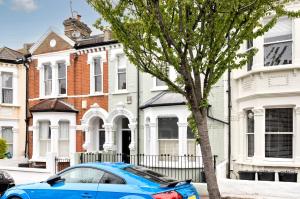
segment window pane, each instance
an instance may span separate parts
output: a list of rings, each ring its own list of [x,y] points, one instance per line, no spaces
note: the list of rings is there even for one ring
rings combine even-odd
[[[101,67],[101,65],[100,58],[96,58],[95,60],[94,58],[94,75],[98,75],[102,74]]]
[[[95,91],[97,92],[101,92],[102,90],[102,75],[98,75],[100,76],[95,76]]]
[[[190,127],[187,127],[187,139],[195,139],[195,136]]]
[[[69,138],[69,122],[65,121],[61,122],[59,122],[59,139],[68,140]]]
[[[292,20],[286,17],[282,18],[280,18],[277,22],[268,32],[264,34],[265,42],[265,43],[268,42],[280,41],[285,40],[290,38],[292,37],[287,37],[293,34],[292,33]],[[264,20],[264,24],[265,24],[270,20]],[[281,37],[283,38],[280,38]]]
[[[155,78],[156,80],[156,86],[166,86],[166,83],[163,81],[157,78]]]
[[[105,184],[125,184],[123,180],[124,179],[122,179],[119,177],[115,175],[108,173],[105,172],[103,176],[100,181],[100,183]]]
[[[44,68],[44,78],[45,80],[52,79],[52,69],[49,65],[45,65]]]
[[[248,144],[247,142],[248,152],[248,157],[253,157],[254,155],[254,134],[248,134],[247,136],[247,140]]]
[[[2,89],[2,103],[11,103],[9,104],[13,103],[13,90],[11,89]]]
[[[60,173],[61,178],[65,179],[65,183],[99,183],[100,181],[100,180],[104,174],[104,172],[100,170],[91,168],[76,168],[69,170],[61,174]]]
[[[250,110],[249,110],[246,112],[247,116],[247,133],[254,133],[254,115],[252,111]]]
[[[285,42],[270,44],[266,44],[264,47],[264,65],[267,66],[279,65],[292,64],[292,41],[287,41],[289,42]]]
[[[13,152],[13,132],[11,127],[3,127],[2,130],[2,140],[3,138],[6,142],[7,146],[7,152],[10,152],[12,156]]]
[[[48,121],[41,121],[43,122],[39,122],[39,139],[42,140],[51,139],[51,135],[50,122]]]
[[[178,126],[177,121],[178,123],[178,118],[158,118],[158,138],[161,139],[178,139]]]
[[[293,135],[291,134],[266,134],[265,137],[265,157],[278,158],[293,158]]]
[[[251,71],[252,70],[253,62],[253,57],[252,57],[248,60],[247,65],[247,71]]]
[[[14,74],[10,73],[3,72],[2,75],[2,87],[5,88],[12,88],[12,85],[13,75]]]
[[[66,79],[60,79],[59,82],[59,94],[66,94]]]
[[[126,59],[124,55],[119,55],[118,58],[118,68],[121,69],[121,68],[125,69],[126,67]]]
[[[265,131],[268,132],[293,132],[293,109],[291,108],[281,108],[277,109],[266,109],[265,124]]]
[[[118,90],[126,89],[126,69],[118,69]]]
[[[177,156],[178,154],[178,149],[179,151],[178,144],[178,140],[159,140],[159,154],[163,155],[164,154],[174,155]]]
[[[100,117],[99,119],[99,124],[98,128],[100,129],[104,129],[104,123],[102,119]]]
[[[65,79],[66,77],[66,65],[63,63],[58,63],[58,78],[61,79]]]

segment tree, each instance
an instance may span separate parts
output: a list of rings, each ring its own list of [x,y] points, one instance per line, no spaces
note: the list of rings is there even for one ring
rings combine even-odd
[[[4,139],[0,139],[0,159],[4,159],[5,158],[5,154],[7,149],[7,145],[5,140]]]
[[[170,90],[180,93],[186,98],[191,114],[189,122],[192,127],[202,152],[205,173],[208,186],[209,195],[210,199],[220,199],[220,194],[213,166],[213,158],[208,134],[207,117],[208,97],[213,86],[227,70],[232,70],[244,66],[257,50],[253,49],[246,52],[239,51],[241,46],[245,41],[261,36],[273,26],[281,16],[298,17],[300,12],[285,10],[285,5],[294,1],[291,0],[172,0],[86,0],[110,25],[114,35],[123,45],[126,54],[134,65],[140,70],[154,76],[167,83]],[[167,72],[169,67],[173,67],[178,75],[175,82],[170,79]],[[101,29],[101,18],[94,23]],[[266,16],[270,18],[264,24],[261,19]]]

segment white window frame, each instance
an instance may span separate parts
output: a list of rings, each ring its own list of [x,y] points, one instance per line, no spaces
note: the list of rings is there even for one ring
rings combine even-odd
[[[252,111],[253,115],[253,119],[254,119],[254,115],[253,110],[249,109],[247,110],[245,110],[246,118],[245,124],[246,123],[245,127],[246,143],[246,158],[249,159],[253,159],[255,154],[255,119],[254,122],[254,131],[252,132],[248,132],[248,117],[247,113],[248,111]],[[249,150],[248,152],[249,146],[248,137],[249,135],[253,135],[254,136],[253,143],[254,145],[253,154],[254,152],[253,156],[249,156]]]
[[[40,123],[43,122],[49,122],[49,127],[48,127],[51,132],[51,122],[48,120],[42,120],[40,121],[39,122],[39,126],[38,133],[39,150],[38,152],[40,157],[45,157],[41,155],[41,141],[45,141],[46,143],[46,150],[45,154],[46,152],[45,156],[47,156],[47,153],[51,152],[51,142],[52,142],[51,140],[53,139],[51,139],[53,135],[52,136],[52,131],[50,134],[51,136],[49,140],[49,138],[45,139],[41,139],[40,125],[41,125]]]
[[[58,96],[67,96],[67,89],[68,91],[67,87],[68,89],[67,84],[68,84],[67,81],[67,65],[65,61],[58,61],[57,63],[56,61],[57,67],[57,71],[56,69],[57,77],[57,90]],[[64,94],[60,94],[60,88],[59,81],[65,79],[66,85],[66,93]],[[65,78],[59,78],[59,68],[58,70],[59,64],[64,64],[65,66]],[[52,75],[53,73],[53,67],[52,69]],[[53,80],[53,75],[52,78]],[[53,84],[52,85],[53,87]]]
[[[51,64],[52,63],[44,63],[43,66],[43,72],[42,70],[43,74],[42,73],[43,77],[42,84],[43,86],[42,85],[43,92],[43,94],[45,97],[49,97],[53,95],[53,89],[54,91],[53,86],[53,68]],[[46,67],[50,67],[51,69],[51,74],[52,72],[51,77],[52,75],[51,84],[51,90],[50,94],[47,94],[46,91],[46,81],[51,81],[48,79],[46,80],[46,74],[45,70],[46,72]]]
[[[6,71],[2,71],[1,74],[1,103],[6,104],[14,104],[14,97],[15,99],[14,91],[15,93],[14,88],[14,73],[12,72]],[[5,86],[2,84],[3,79],[3,75],[6,74],[10,74],[12,77],[12,86],[11,88],[7,87],[3,87]],[[12,101],[10,102],[5,102],[3,101],[4,95],[3,97],[4,93],[3,90],[12,90]]]
[[[128,69],[127,64],[127,59],[125,55],[126,54],[117,54],[116,57],[116,64],[117,62],[116,67],[116,89],[117,93],[123,92],[127,92],[128,86],[128,80],[127,75],[128,77],[127,73],[128,75],[127,70],[128,72],[127,67]],[[119,89],[119,69],[126,69],[125,70],[125,78],[126,88],[124,89]],[[118,67],[120,66],[119,63],[119,57],[123,57],[125,60],[125,67],[120,67],[122,68]]]
[[[100,56],[95,56],[97,57],[93,57],[92,66],[92,71],[91,76],[92,76],[93,92],[95,94],[103,94],[103,64],[102,57]],[[100,64],[101,74],[97,75],[95,73],[95,59],[99,59],[100,60]],[[97,76],[101,76],[101,91],[96,91],[96,77],[99,77]]]
[[[58,124],[59,124],[58,141],[58,155],[61,157],[66,157],[64,156],[61,155],[60,146],[61,142],[67,142],[68,152],[69,155],[70,153],[70,121],[64,120],[60,120]],[[61,135],[60,128],[61,123],[68,123],[68,137],[64,139],[62,139],[60,135]],[[69,156],[65,156],[67,157]]]
[[[265,65],[265,55],[263,52],[263,66],[265,67],[269,67],[284,66],[288,66],[293,65],[295,61],[294,56],[295,49],[294,48],[294,42],[295,44],[294,39],[295,35],[294,30],[294,21],[293,19],[289,19],[291,22],[291,27],[292,35],[291,39],[281,40],[280,41],[266,42],[266,44],[263,40],[263,49],[262,49],[264,53],[265,45],[276,44],[288,42],[292,42],[291,46],[292,50],[291,58],[292,62],[291,64],[287,64],[271,65]],[[284,17],[279,18],[277,22],[281,20],[284,20],[288,18],[289,17],[284,16]],[[266,21],[269,19],[265,19]]]
[[[293,121],[293,132],[265,132],[264,137],[266,134],[273,135],[292,135],[292,145],[293,143],[292,152],[292,158],[284,158],[268,157],[264,156],[265,160],[274,161],[289,161],[294,160],[296,156],[295,153],[295,137],[294,139],[295,133],[295,129],[296,117],[295,112],[293,108],[294,107],[267,107],[264,109],[278,109],[285,108],[292,109]],[[265,152],[265,146],[266,142],[265,140],[263,149]],[[265,114],[266,116],[266,112],[265,110]],[[266,125],[265,121],[264,124]],[[265,126],[264,127],[265,129]]]

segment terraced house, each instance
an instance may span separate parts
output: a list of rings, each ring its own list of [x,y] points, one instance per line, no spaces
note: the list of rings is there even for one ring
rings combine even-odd
[[[124,154],[127,158],[119,161],[130,161],[129,155],[142,154],[152,156],[166,155],[181,156],[189,155],[196,156],[201,156],[200,146],[196,146],[195,140],[189,129],[187,119],[189,115],[185,100],[182,96],[169,92],[166,85],[158,79],[144,73],[138,72],[136,67],[132,65],[125,55],[121,44],[112,38],[110,30],[105,30],[102,35],[91,36],[91,30],[78,17],[64,20],[65,33],[61,34],[51,28],[38,42],[31,47],[32,60],[29,70],[29,110],[31,114],[29,132],[30,160],[37,163],[46,162],[49,156],[68,157],[72,159],[76,152],[103,152],[113,154]],[[217,121],[212,120],[210,124],[211,134],[213,142],[214,154],[218,156],[218,162],[222,162],[226,157],[225,132],[225,125]],[[220,106],[215,104],[215,99],[223,99],[226,94],[223,78],[214,89],[214,93],[211,98],[212,106],[210,113],[220,119],[224,119],[224,102]],[[175,71],[170,70],[170,78],[176,78]]]
[[[8,150],[11,154],[14,159],[18,159],[24,157],[25,151],[25,139],[26,135],[25,124],[25,107],[25,90],[26,75],[25,68],[22,64],[18,64],[16,60],[24,55],[19,52],[6,47],[2,47],[4,48],[0,48],[0,97],[1,95],[0,104],[0,137],[6,140],[8,146]]]

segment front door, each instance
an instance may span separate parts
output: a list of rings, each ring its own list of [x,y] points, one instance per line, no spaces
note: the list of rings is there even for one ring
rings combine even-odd
[[[105,142],[105,131],[101,130],[99,132],[99,150],[101,151],[105,150],[103,148],[103,146]]]
[[[122,133],[122,161],[126,163],[129,163],[130,161],[130,151],[129,146],[131,142],[131,132],[128,130],[123,130]]]

